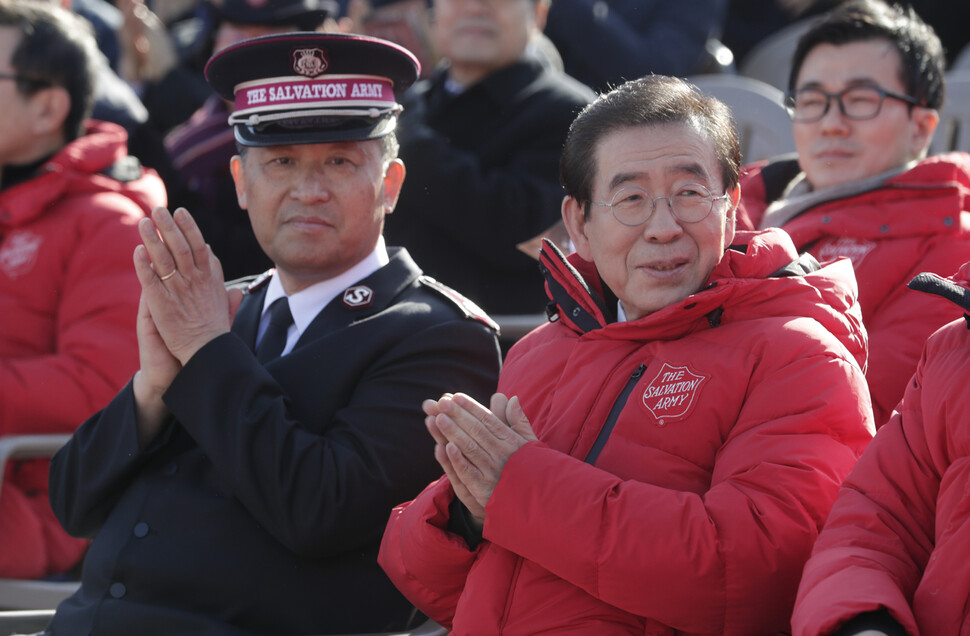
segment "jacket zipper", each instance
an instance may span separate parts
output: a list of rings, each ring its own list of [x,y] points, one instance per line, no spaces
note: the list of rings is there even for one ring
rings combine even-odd
[[[595,462],[610,436],[618,418],[630,396],[637,382],[646,370],[646,364],[641,363],[631,375],[623,389],[613,404],[605,422],[593,445],[584,460],[584,461],[594,466]]]
[[[641,363],[630,376],[621,392],[613,404],[606,421],[591,449],[584,460],[588,463],[593,464],[613,429],[620,413],[625,405],[637,382],[646,370],[646,364]],[[511,604],[522,565],[523,557],[516,556],[508,594],[502,616],[499,622],[499,634],[503,633],[507,622]]]

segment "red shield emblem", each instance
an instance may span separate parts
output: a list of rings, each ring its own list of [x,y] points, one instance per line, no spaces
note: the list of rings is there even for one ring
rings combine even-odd
[[[14,279],[30,271],[36,262],[38,252],[43,242],[42,237],[29,231],[21,231],[7,235],[0,252],[0,269],[9,277]]]
[[[658,425],[662,426],[671,421],[685,417],[693,406],[700,389],[709,378],[692,372],[687,366],[674,366],[665,362],[653,380],[646,386],[642,395],[642,403],[657,421]]]
[[[848,257],[852,262],[854,268],[858,268],[864,259],[876,246],[874,242],[862,239],[843,237],[825,241],[819,251],[819,255],[818,260],[823,263],[834,260],[840,257]]]
[[[369,287],[361,285],[346,289],[343,295],[342,301],[345,306],[351,309],[357,309],[370,306],[373,302],[374,293]]]

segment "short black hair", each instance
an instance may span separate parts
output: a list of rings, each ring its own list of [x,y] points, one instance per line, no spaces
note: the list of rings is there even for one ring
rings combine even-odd
[[[855,42],[886,38],[901,55],[900,79],[908,94],[922,106],[939,110],[945,98],[945,74],[946,63],[941,41],[931,26],[927,25],[912,8],[887,3],[882,0],[849,0],[820,17],[800,39],[793,57],[789,83],[789,90],[795,90],[799,73],[806,57],[817,46],[823,44],[842,45]]]
[[[731,113],[727,106],[718,100],[701,92],[697,87],[682,79],[659,75],[652,75],[627,82],[600,96],[577,116],[570,127],[560,161],[560,180],[566,195],[585,205],[585,212],[588,217],[596,167],[595,161],[597,148],[602,139],[618,130],[665,124],[684,124],[708,136],[713,145],[716,158],[721,168],[724,191],[732,190],[738,185],[741,161],[740,144]]]
[[[93,107],[97,46],[90,23],[68,11],[48,4],[0,0],[0,26],[13,27],[21,33],[21,40],[13,52],[10,64],[21,78],[17,83],[18,89],[24,96],[31,96],[43,88],[54,86],[65,88],[70,98],[70,108],[63,127],[66,141],[71,141],[84,134],[84,120],[89,117]]]

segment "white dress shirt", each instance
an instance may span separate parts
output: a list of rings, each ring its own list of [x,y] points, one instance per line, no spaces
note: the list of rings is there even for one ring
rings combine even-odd
[[[336,297],[348,288],[370,275],[388,263],[389,259],[383,237],[381,235],[373,252],[346,271],[336,277],[316,283],[287,297],[293,322],[287,333],[287,341],[281,355],[288,354],[315,317]],[[278,277],[274,275],[268,285],[260,320],[257,337],[257,343],[261,340],[269,324],[270,307],[276,299],[287,296]]]

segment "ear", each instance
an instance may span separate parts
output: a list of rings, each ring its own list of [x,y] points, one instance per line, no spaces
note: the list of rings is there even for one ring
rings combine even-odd
[[[561,212],[564,223],[576,252],[585,260],[592,261],[592,252],[586,232],[587,222],[584,215],[584,206],[572,197],[567,196],[562,200]]]
[[[535,29],[541,32],[544,31],[548,16],[550,5],[546,0],[539,0],[535,2]]]
[[[71,101],[69,93],[65,88],[58,86],[53,86],[40,89],[28,98],[30,105],[30,110],[33,116],[32,123],[33,130],[38,136],[63,135],[63,127],[71,107]]]
[[[741,189],[739,183],[733,190],[729,192],[729,207],[725,215],[725,239],[724,243],[725,247],[729,246],[733,243],[736,225],[736,221],[737,209],[739,205]]]
[[[923,157],[931,141],[940,119],[939,113],[936,109],[926,108],[917,106],[913,108],[911,116],[914,125],[912,130],[911,151],[911,158],[916,158]]]
[[[230,161],[230,170],[235,186],[239,208],[247,210],[246,181],[244,166],[244,159],[238,155],[234,155]]]
[[[395,159],[388,165],[383,178],[383,191],[385,214],[392,213],[396,205],[406,174],[405,164],[399,159]]]

